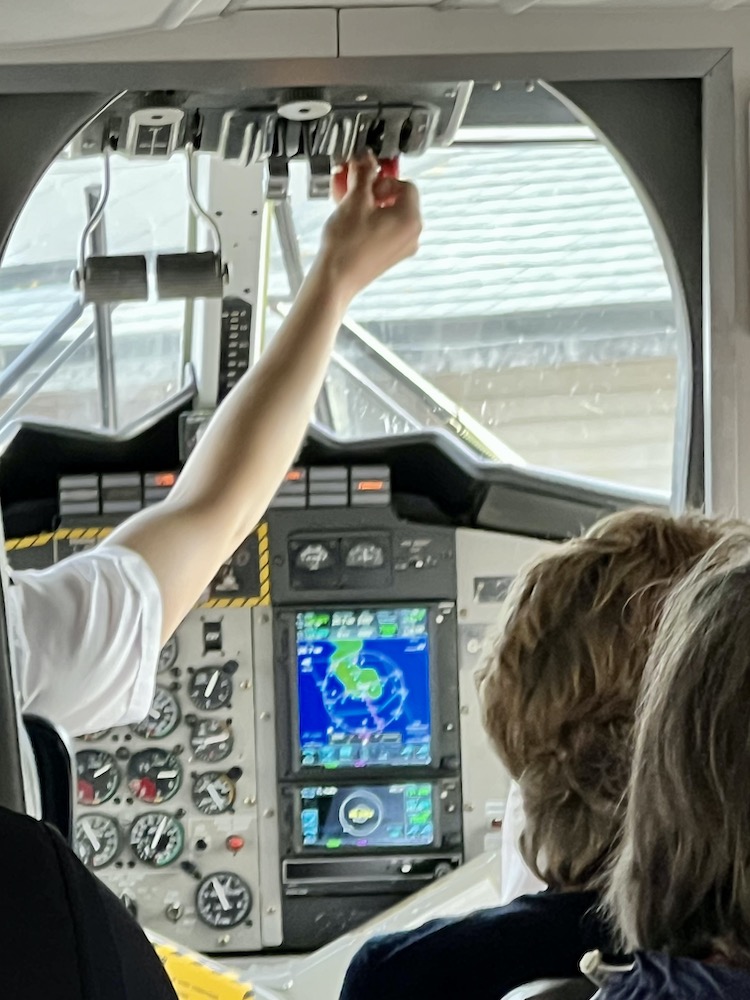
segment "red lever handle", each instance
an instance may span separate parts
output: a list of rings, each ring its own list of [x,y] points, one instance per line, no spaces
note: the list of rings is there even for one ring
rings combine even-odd
[[[340,200],[346,195],[348,188],[348,174],[349,164],[347,162],[342,164],[332,178],[332,190],[336,200]],[[379,171],[379,175],[386,178],[398,179],[400,174],[400,161],[398,157],[378,160]]]
[[[399,158],[382,159],[378,161],[381,175],[386,178],[398,179],[400,174],[400,163]]]

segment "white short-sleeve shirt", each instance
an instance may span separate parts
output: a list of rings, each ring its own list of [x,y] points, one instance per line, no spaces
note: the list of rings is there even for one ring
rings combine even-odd
[[[157,581],[144,559],[129,549],[117,546],[105,546],[68,558],[46,570],[13,572],[6,593],[9,644],[19,713],[38,714],[73,736],[140,721],[147,715],[154,693],[162,623],[162,601]],[[28,811],[39,815],[38,783],[30,743],[19,725]]]

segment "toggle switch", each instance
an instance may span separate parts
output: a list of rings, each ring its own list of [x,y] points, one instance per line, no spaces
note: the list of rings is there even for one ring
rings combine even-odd
[[[204,653],[215,651],[220,651],[222,647],[222,627],[220,622],[205,622],[203,625],[203,641]]]

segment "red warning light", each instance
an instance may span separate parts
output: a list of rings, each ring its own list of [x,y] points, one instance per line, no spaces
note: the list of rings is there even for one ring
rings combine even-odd
[[[290,470],[286,476],[286,480],[292,482],[300,481],[302,478],[302,472],[298,470]]]
[[[226,840],[227,849],[234,853],[236,853],[244,848],[245,844],[245,841],[243,837],[238,835],[230,835]]]
[[[362,480],[357,485],[357,492],[378,492],[383,490],[385,485],[382,480]]]
[[[154,475],[154,482],[157,487],[170,487],[174,486],[177,478],[175,473],[160,473]]]

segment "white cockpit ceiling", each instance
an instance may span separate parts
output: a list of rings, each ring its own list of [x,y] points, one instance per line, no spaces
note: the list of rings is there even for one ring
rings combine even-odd
[[[437,11],[444,10],[494,8],[506,13],[522,15],[528,9],[590,8],[637,9],[682,7],[721,10],[750,6],[750,0],[126,0],[74,0],[65,4],[55,0],[0,0],[0,49],[102,38],[153,30],[170,30],[183,25],[231,16],[234,12],[302,9],[313,10],[385,7],[433,8]]]

